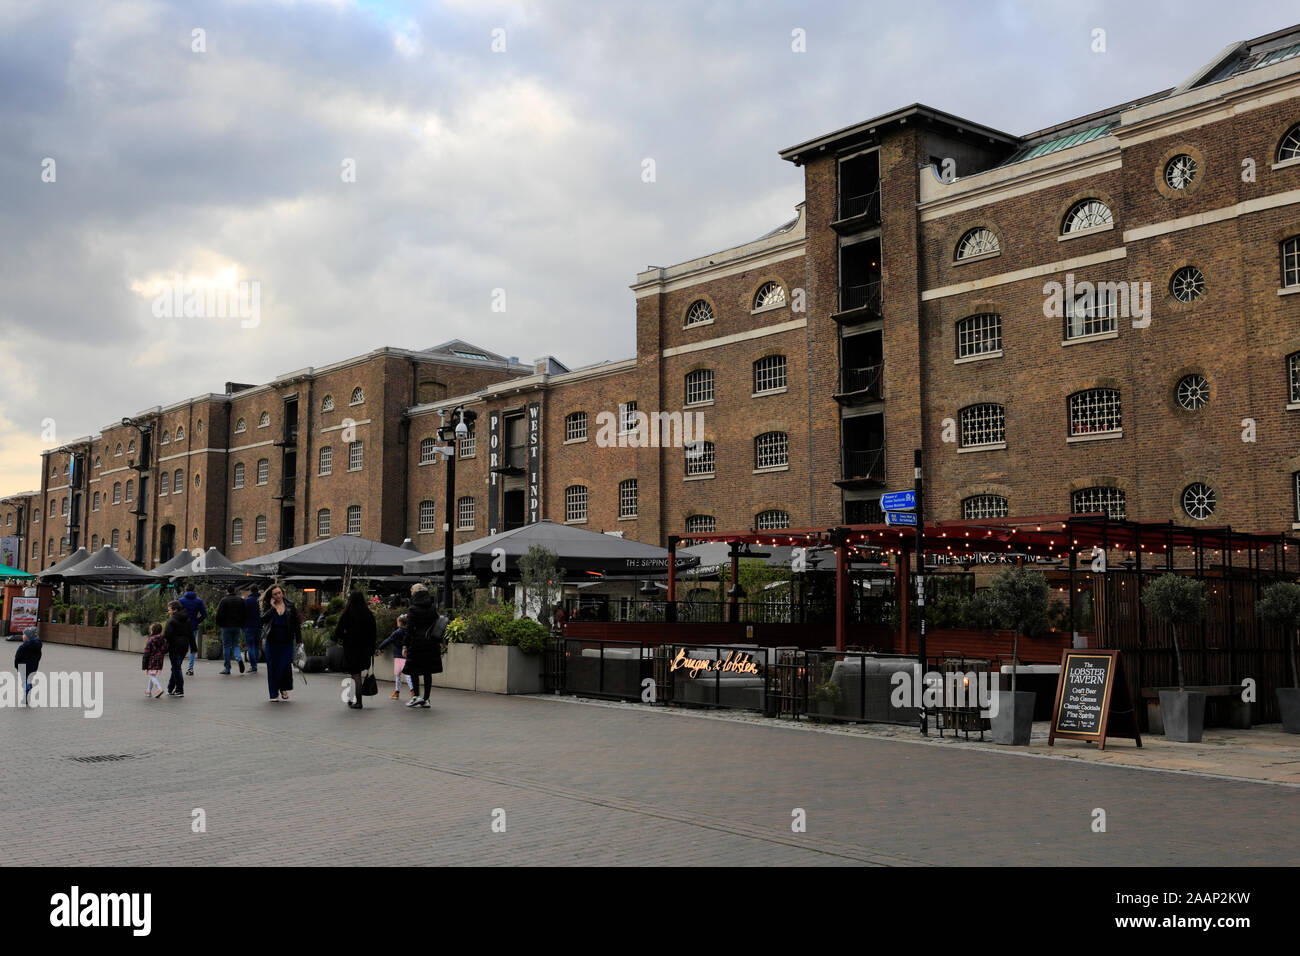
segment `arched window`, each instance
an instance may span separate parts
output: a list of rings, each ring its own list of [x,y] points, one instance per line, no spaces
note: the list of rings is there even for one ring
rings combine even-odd
[[[420,447],[420,456],[419,460],[420,464],[428,464],[436,461],[437,457],[436,449],[437,445],[434,438],[429,437],[421,440]]]
[[[317,515],[317,537],[329,537],[331,533],[331,513],[329,509],[319,509]]]
[[[232,522],[232,527],[231,540],[233,545],[241,545],[243,542],[243,523],[242,518],[235,518]]]
[[[697,369],[685,375],[685,404],[690,405],[711,402],[714,398],[714,372],[710,369]]]
[[[123,447],[120,442],[116,444],[115,453],[115,457],[121,457],[123,453]]]
[[[348,507],[347,514],[347,533],[357,535],[361,533],[361,505],[353,505]]]
[[[693,301],[686,312],[685,325],[690,326],[709,323],[714,320],[713,310],[707,301],[701,299]]]
[[[586,486],[580,485],[572,485],[565,488],[565,518],[566,522],[586,521],[588,514],[588,490]]]
[[[1122,428],[1120,391],[1112,389],[1093,389],[1073,394],[1069,398],[1069,435],[1074,436],[1095,434],[1118,433]]]
[[[752,311],[758,311],[785,306],[787,302],[785,290],[778,282],[770,281],[763,284],[755,294]]]
[[[120,482],[115,482],[113,486],[112,501],[114,505],[121,503],[122,486]]]
[[[94,459],[94,466],[97,470],[102,467],[102,456],[96,455]]]
[[[985,255],[990,255],[1000,251],[1000,244],[996,234],[986,227],[976,227],[966,232],[959,241],[956,250],[955,259],[959,261]]]
[[[754,439],[755,457],[755,468],[760,469],[782,467],[788,466],[788,437],[785,432],[773,432],[761,434]]]
[[[998,352],[1002,350],[1002,325],[1000,313],[983,313],[966,317],[956,324],[957,346],[957,357],[962,358]]]
[[[267,519],[265,515],[258,515],[255,520],[255,541],[259,543],[265,542],[267,537]]]
[[[245,484],[246,468],[244,463],[240,462],[235,464],[234,469],[234,482],[233,487],[236,489],[242,489]]]
[[[1109,207],[1099,199],[1089,198],[1076,203],[1065,216],[1062,228],[1062,234],[1070,234],[1098,228],[1113,224],[1113,216]]]
[[[168,494],[170,489],[170,475],[167,471],[160,472],[159,481],[159,495],[163,496]]]
[[[237,421],[234,430],[235,433],[242,433],[246,432],[247,427],[245,419],[241,417]]]
[[[576,441],[585,440],[588,436],[588,417],[586,411],[578,411],[567,414],[565,420],[565,441]]]
[[[322,446],[319,451],[319,464],[318,473],[322,476],[327,476],[332,474],[332,446]]]
[[[257,485],[266,485],[269,480],[269,460],[264,458],[257,461],[257,472],[256,481]]]
[[[134,480],[128,480],[125,485],[125,502],[131,502],[134,498]]]
[[[692,515],[686,519],[686,533],[711,533],[716,531],[716,517],[711,515]]]
[[[619,518],[635,518],[638,514],[638,483],[636,477],[620,482],[618,491],[619,513]]]
[[[1002,496],[994,495],[975,495],[962,500],[962,517],[967,520],[978,519],[1005,518],[1009,515],[1008,499]]]
[[[436,518],[434,501],[425,499],[419,503],[419,533],[430,533],[436,530],[435,520]]]
[[[176,469],[173,474],[173,494],[178,494],[182,492],[183,488],[183,469]]]
[[[1005,411],[1003,405],[988,403],[967,406],[959,411],[960,447],[980,447],[1000,444],[1005,442]]]
[[[270,417],[269,412],[263,411],[260,416],[258,428],[270,427]]]
[[[54,539],[50,537],[47,544],[47,557],[53,557],[54,553]],[[116,545],[117,532],[113,531],[114,545]]]
[[[1291,160],[1300,159],[1300,123],[1290,128],[1282,138],[1276,152],[1276,162],[1284,162]]]
[[[175,441],[179,442],[184,440],[185,436],[184,430],[183,426],[178,426],[175,433]]]
[[[170,444],[171,440],[169,430],[164,430],[161,435],[160,444],[165,445]]]
[[[1095,486],[1073,492],[1071,503],[1073,513],[1105,513],[1113,520],[1126,520],[1126,493],[1121,489],[1109,486]]]
[[[100,511],[100,491],[94,491],[92,498],[92,511]]]
[[[330,412],[334,410],[335,404],[332,395],[328,394],[322,399],[321,412]]]
[[[691,443],[685,447],[685,474],[689,476],[710,475],[715,474],[715,447],[713,442],[700,440]]]
[[[353,391],[350,400],[350,405],[358,405],[364,403],[365,400],[363,388],[357,386]]]
[[[93,534],[91,541],[91,551],[96,553],[99,549],[99,538],[97,534]]]
[[[111,544],[112,550],[117,551],[119,550],[120,540],[119,531],[118,529],[114,529],[111,534]]]
[[[465,496],[458,499],[458,513],[457,530],[474,530],[476,517],[475,513],[476,509],[474,496]]]
[[[773,509],[761,512],[755,517],[755,529],[760,530],[770,530],[789,528],[790,520],[788,512]]]
[[[787,386],[787,364],[785,355],[770,355],[759,359],[753,363],[753,391],[757,394],[774,391],[784,390]]]
[[[128,443],[126,451],[128,455],[134,455],[136,451],[136,444],[133,438]]]
[[[199,418],[196,422],[196,435],[201,436],[203,431],[203,420]]]

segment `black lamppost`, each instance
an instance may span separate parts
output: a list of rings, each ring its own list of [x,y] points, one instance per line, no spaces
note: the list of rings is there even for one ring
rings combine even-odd
[[[454,534],[453,513],[456,508],[455,489],[455,467],[458,454],[459,441],[471,434],[478,413],[458,406],[452,411],[449,419],[440,411],[441,424],[438,430],[438,437],[444,444],[444,454],[447,464],[444,512],[444,562],[442,606],[447,613],[453,609],[453,584]]]
[[[138,424],[128,417],[121,420],[122,426],[136,429],[140,434],[139,458],[129,460],[129,464],[138,474],[136,507],[131,512],[137,518],[134,548],[134,563],[143,567],[145,562],[145,546],[147,515],[147,503],[150,493],[147,473],[150,469],[152,424]]]

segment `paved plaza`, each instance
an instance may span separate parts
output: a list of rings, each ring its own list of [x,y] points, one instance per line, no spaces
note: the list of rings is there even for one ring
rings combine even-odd
[[[183,700],[145,698],[138,656],[47,643],[42,670],[103,671],[106,697],[102,718],[86,719],[79,710],[7,710],[0,713],[5,772],[0,777],[0,865],[248,864],[734,865],[940,865],[944,864],[1185,865],[1295,864],[1294,834],[1300,831],[1300,787],[1159,771],[1074,759],[1039,759],[962,744],[926,745],[871,734],[822,732],[769,720],[725,720],[676,711],[435,690],[432,710],[409,709],[388,700],[389,685],[359,713],[342,705],[338,675],[309,675],[290,704],[268,704],[263,674],[219,676],[220,664],[201,661]],[[1106,833],[1092,832],[1095,808],[1106,813]],[[796,807],[806,815],[806,832],[791,831]],[[193,833],[192,820],[201,808],[207,829]]]

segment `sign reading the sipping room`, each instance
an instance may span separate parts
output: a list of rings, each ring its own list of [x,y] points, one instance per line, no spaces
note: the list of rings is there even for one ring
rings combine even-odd
[[[687,657],[686,649],[679,649],[676,655],[670,662],[669,669],[670,673],[680,669],[688,669],[691,677],[695,678],[700,672],[714,672],[759,675],[758,665],[748,653],[733,651],[724,659],[718,660]]]
[[[1094,741],[1103,749],[1108,735],[1134,738],[1140,748],[1141,742],[1127,682],[1124,678],[1120,652],[1113,650],[1080,651],[1064,650],[1062,656],[1056,698],[1049,735],[1049,746],[1056,737]],[[1111,714],[1117,715],[1120,722],[1117,728],[1110,727]]]

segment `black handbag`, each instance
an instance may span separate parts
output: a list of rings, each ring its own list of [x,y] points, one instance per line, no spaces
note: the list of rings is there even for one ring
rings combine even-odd
[[[376,696],[379,692],[378,683],[373,671],[374,665],[374,658],[372,657],[369,671],[363,676],[361,691],[361,696]]]

